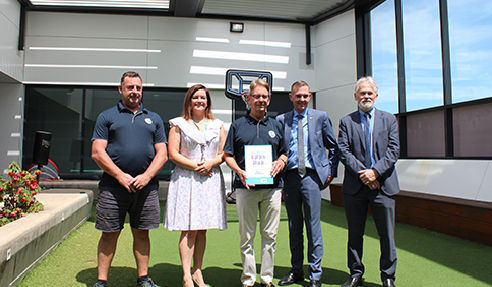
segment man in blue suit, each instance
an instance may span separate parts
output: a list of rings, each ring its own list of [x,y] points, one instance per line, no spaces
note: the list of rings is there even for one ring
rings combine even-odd
[[[364,77],[357,81],[354,97],[358,105],[358,110],[342,118],[340,122],[338,140],[341,160],[345,167],[343,186],[344,202],[348,228],[348,266],[352,275],[341,287],[353,287],[361,285],[364,268],[362,261],[363,238],[368,210],[370,206],[380,240],[381,253],[380,262],[381,279],[384,287],[394,287],[395,272],[397,260],[394,236],[395,216],[395,196],[399,191],[399,185],[395,168],[395,164],[399,156],[400,149],[399,145],[398,126],[395,116],[389,113],[378,110],[374,108],[378,95],[378,86],[372,77]]]
[[[291,256],[291,263],[292,267],[289,273],[279,281],[279,285],[283,286],[304,280],[303,263],[304,259],[303,226],[305,221],[308,243],[308,255],[310,287],[321,287],[321,261],[323,254],[323,242],[320,222],[321,190],[327,187],[333,178],[337,176],[338,158],[338,149],[331,122],[326,112],[307,108],[311,97],[308,84],[303,81],[296,81],[291,88],[290,99],[293,103],[294,110],[278,116],[277,120],[282,124],[286,141],[289,145],[289,153],[284,180],[284,193],[285,205],[288,213]]]

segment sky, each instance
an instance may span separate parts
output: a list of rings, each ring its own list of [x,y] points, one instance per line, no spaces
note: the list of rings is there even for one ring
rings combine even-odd
[[[492,75],[492,24],[492,1],[478,0],[448,0],[452,92],[453,103],[491,97],[492,93],[487,87]],[[442,61],[440,37],[439,0],[402,0],[404,29],[404,51],[407,101],[407,111],[411,111],[443,105]],[[393,113],[398,113],[397,89],[396,41],[394,15],[394,1],[388,0],[376,8],[371,13],[371,17],[373,65],[373,75],[379,86],[378,108]]]

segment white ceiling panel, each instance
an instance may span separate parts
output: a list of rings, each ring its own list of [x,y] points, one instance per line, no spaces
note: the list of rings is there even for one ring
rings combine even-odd
[[[246,0],[206,0],[203,8],[202,13],[207,14],[215,14],[234,15],[251,16],[256,17],[261,16],[271,18],[282,18],[296,20],[307,19],[311,19],[317,16],[348,2],[347,0]]]

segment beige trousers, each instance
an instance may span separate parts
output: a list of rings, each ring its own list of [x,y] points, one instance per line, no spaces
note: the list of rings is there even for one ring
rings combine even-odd
[[[258,212],[259,212],[261,242],[261,264],[260,277],[261,283],[271,283],[273,279],[274,259],[276,240],[280,219],[281,205],[281,196],[282,188],[256,189],[247,189],[241,188],[236,190],[236,204],[239,222],[240,242],[240,247],[243,267],[243,271],[241,281],[243,285],[252,286],[256,283],[256,264],[254,250],[254,240],[257,226]]]

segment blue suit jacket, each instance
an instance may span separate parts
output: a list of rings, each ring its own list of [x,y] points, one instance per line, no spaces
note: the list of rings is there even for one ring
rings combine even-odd
[[[399,156],[400,151],[398,129],[397,121],[394,115],[386,112],[375,109],[374,119],[373,136],[374,155],[376,162],[373,167],[379,175],[378,179],[382,191],[389,196],[396,195],[399,191],[399,184],[395,168],[395,164]],[[345,167],[344,178],[342,192],[353,195],[359,191],[363,184],[358,175],[358,171],[366,169],[364,164],[365,154],[365,145],[364,136],[359,111],[356,111],[342,118],[339,127],[338,143],[340,151],[341,160]]]
[[[321,182],[325,183],[329,175],[336,177],[337,173],[339,157],[338,153],[338,149],[331,122],[326,112],[320,111],[313,109],[307,109],[308,129],[308,142],[315,168]],[[290,112],[280,115],[276,119],[282,124],[284,131],[285,141],[290,144],[291,129],[294,115],[294,111],[290,111]],[[326,155],[326,149],[329,149],[329,156]]]

